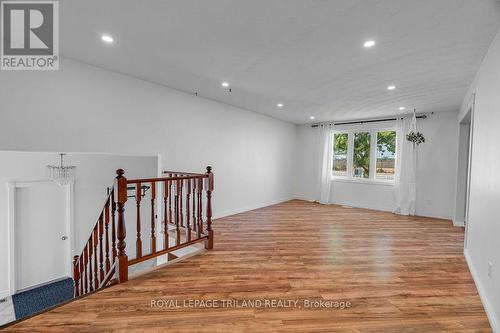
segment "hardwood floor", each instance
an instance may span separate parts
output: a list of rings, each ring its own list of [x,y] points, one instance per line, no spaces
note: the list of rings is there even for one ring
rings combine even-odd
[[[215,249],[102,291],[7,328],[6,331],[49,332],[261,332],[269,331],[323,332],[492,332],[463,256],[463,228],[453,227],[450,221],[426,218],[397,216],[390,213],[322,205],[295,200],[214,221]],[[182,308],[183,301],[236,299],[241,307],[223,307],[220,300],[217,308]],[[299,307],[243,307],[243,300],[296,300]],[[337,301],[351,302],[350,308],[305,308],[306,302],[311,300]],[[180,308],[159,307],[160,302],[174,299],[179,301]],[[157,307],[150,306],[153,300]]]

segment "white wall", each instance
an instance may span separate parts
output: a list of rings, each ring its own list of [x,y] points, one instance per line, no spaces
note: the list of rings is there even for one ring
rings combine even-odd
[[[496,332],[500,332],[500,181],[498,169],[500,161],[500,31],[491,46],[463,103],[460,113],[460,120],[466,114],[470,100],[475,92],[475,109],[473,117],[473,136],[470,186],[469,217],[467,223],[467,243],[465,254],[492,326]],[[489,261],[494,265],[490,276],[488,276],[488,265]]]
[[[440,112],[432,115],[427,119],[418,121],[417,127],[425,136],[426,142],[419,146],[417,170],[417,192],[416,211],[417,215],[450,219],[452,218],[455,202],[455,191],[458,131],[457,112]],[[298,126],[297,141],[297,182],[295,190],[295,197],[307,200],[315,200],[316,182],[319,166],[317,129],[312,128],[308,125]],[[395,204],[394,187],[385,185],[334,181],[332,189],[332,201],[339,204],[357,207],[392,211]]]
[[[73,217],[74,238],[72,242],[73,254],[79,255],[95,224],[106,197],[106,187],[113,185],[113,175],[118,168],[127,168],[130,176],[135,178],[152,177],[156,176],[158,172],[158,156],[126,156],[95,154],[68,154],[65,164],[77,166],[77,176],[74,187]],[[8,211],[8,183],[16,181],[35,181],[47,179],[46,165],[59,164],[59,158],[56,153],[8,152],[0,152],[0,254],[0,295],[8,294],[8,250],[9,246]],[[132,223],[127,235],[127,251],[134,257],[135,251],[133,246],[135,238],[135,227]],[[129,220],[135,221],[133,205],[127,215]],[[144,225],[144,230],[148,230],[149,222],[145,218]],[[145,245],[145,252],[149,248]]]
[[[224,104],[191,95],[116,73],[100,69],[63,58],[60,71],[48,72],[13,72],[3,71],[0,75],[0,149],[47,151],[82,151],[124,153],[148,153],[161,154],[163,168],[174,170],[204,172],[206,165],[212,165],[215,175],[215,190],[213,198],[214,215],[221,216],[292,198],[295,155],[295,125]]]

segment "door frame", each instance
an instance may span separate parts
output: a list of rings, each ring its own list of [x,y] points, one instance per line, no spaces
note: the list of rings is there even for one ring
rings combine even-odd
[[[18,181],[8,182],[8,257],[8,289],[10,295],[14,295],[18,291],[18,265],[16,264],[18,251],[16,241],[16,192],[18,188],[27,188],[39,185],[49,184],[53,184],[53,182],[48,180],[43,180],[39,181]],[[71,255],[74,249],[74,226],[73,228],[74,214],[73,208],[74,204],[74,183],[71,181],[68,185],[64,185],[66,196],[66,221],[68,229],[68,237],[70,238],[66,245],[67,251],[68,262],[66,266],[66,272],[68,276],[72,276],[72,268]]]
[[[467,249],[468,232],[469,220],[470,198],[471,177],[473,146],[474,122],[474,118],[476,97],[476,93],[474,92],[471,97],[467,110],[466,115],[470,110],[470,120],[468,150],[467,170],[466,189],[465,213],[465,217],[464,222],[465,226],[464,241],[464,248]]]

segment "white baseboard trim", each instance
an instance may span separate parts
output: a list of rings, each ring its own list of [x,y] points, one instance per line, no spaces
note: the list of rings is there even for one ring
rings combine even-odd
[[[381,207],[374,205],[367,205],[341,201],[333,201],[332,204],[351,207],[356,208],[367,209],[381,211],[389,212],[393,212],[394,208],[392,207]],[[451,217],[447,216],[435,215],[426,213],[418,212],[415,214],[420,217],[424,217],[448,220],[452,221]],[[313,202],[315,201],[310,198],[300,196],[296,196],[293,198],[300,200],[308,201]],[[460,226],[465,226],[463,224]]]
[[[392,212],[393,209],[391,208],[383,207],[379,207],[372,205],[355,204],[347,202],[337,201],[335,201],[331,203],[333,204],[342,206],[346,206],[356,208],[365,209],[382,211],[387,212]]]
[[[453,219],[453,225],[457,227],[464,227],[465,225],[465,221],[460,221]]]
[[[493,308],[489,302],[487,297],[486,292],[482,284],[478,274],[473,264],[467,249],[464,249],[464,255],[473,279],[479,294],[482,303],[490,323],[492,329],[494,333],[500,333],[500,320],[495,313]]]
[[[295,195],[293,198],[293,199],[305,201],[311,202],[315,202],[315,200],[311,199],[311,198],[299,196]]]
[[[350,202],[336,201],[335,201],[331,203],[331,204],[356,208],[366,209],[375,210],[379,211],[392,212],[392,208],[383,207],[379,207],[372,205],[365,205],[355,204]],[[298,196],[295,196],[295,199],[311,202],[315,202],[309,198],[302,197]]]
[[[237,214],[257,209],[277,204],[292,200],[293,200],[293,197],[288,197],[286,198],[278,199],[259,203],[257,204],[239,208],[224,211],[220,213],[214,215],[213,218],[214,220],[217,219]]]
[[[11,295],[9,290],[2,290],[4,291],[0,291],[0,300],[3,299],[10,297]]]

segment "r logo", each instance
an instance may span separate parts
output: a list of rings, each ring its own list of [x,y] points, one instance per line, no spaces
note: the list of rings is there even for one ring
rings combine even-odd
[[[53,4],[41,3],[25,4],[27,3],[10,3],[4,5],[3,10],[4,53],[4,55],[53,55]]]
[[[2,57],[4,58],[2,62],[2,69],[42,69],[40,59],[46,59],[45,64],[50,63],[54,65],[54,59],[58,59],[58,16],[58,1],[1,1]],[[51,61],[47,60],[46,56],[51,57]],[[42,68],[45,69],[58,69],[56,68]],[[34,57],[24,57],[26,56],[36,56]]]

